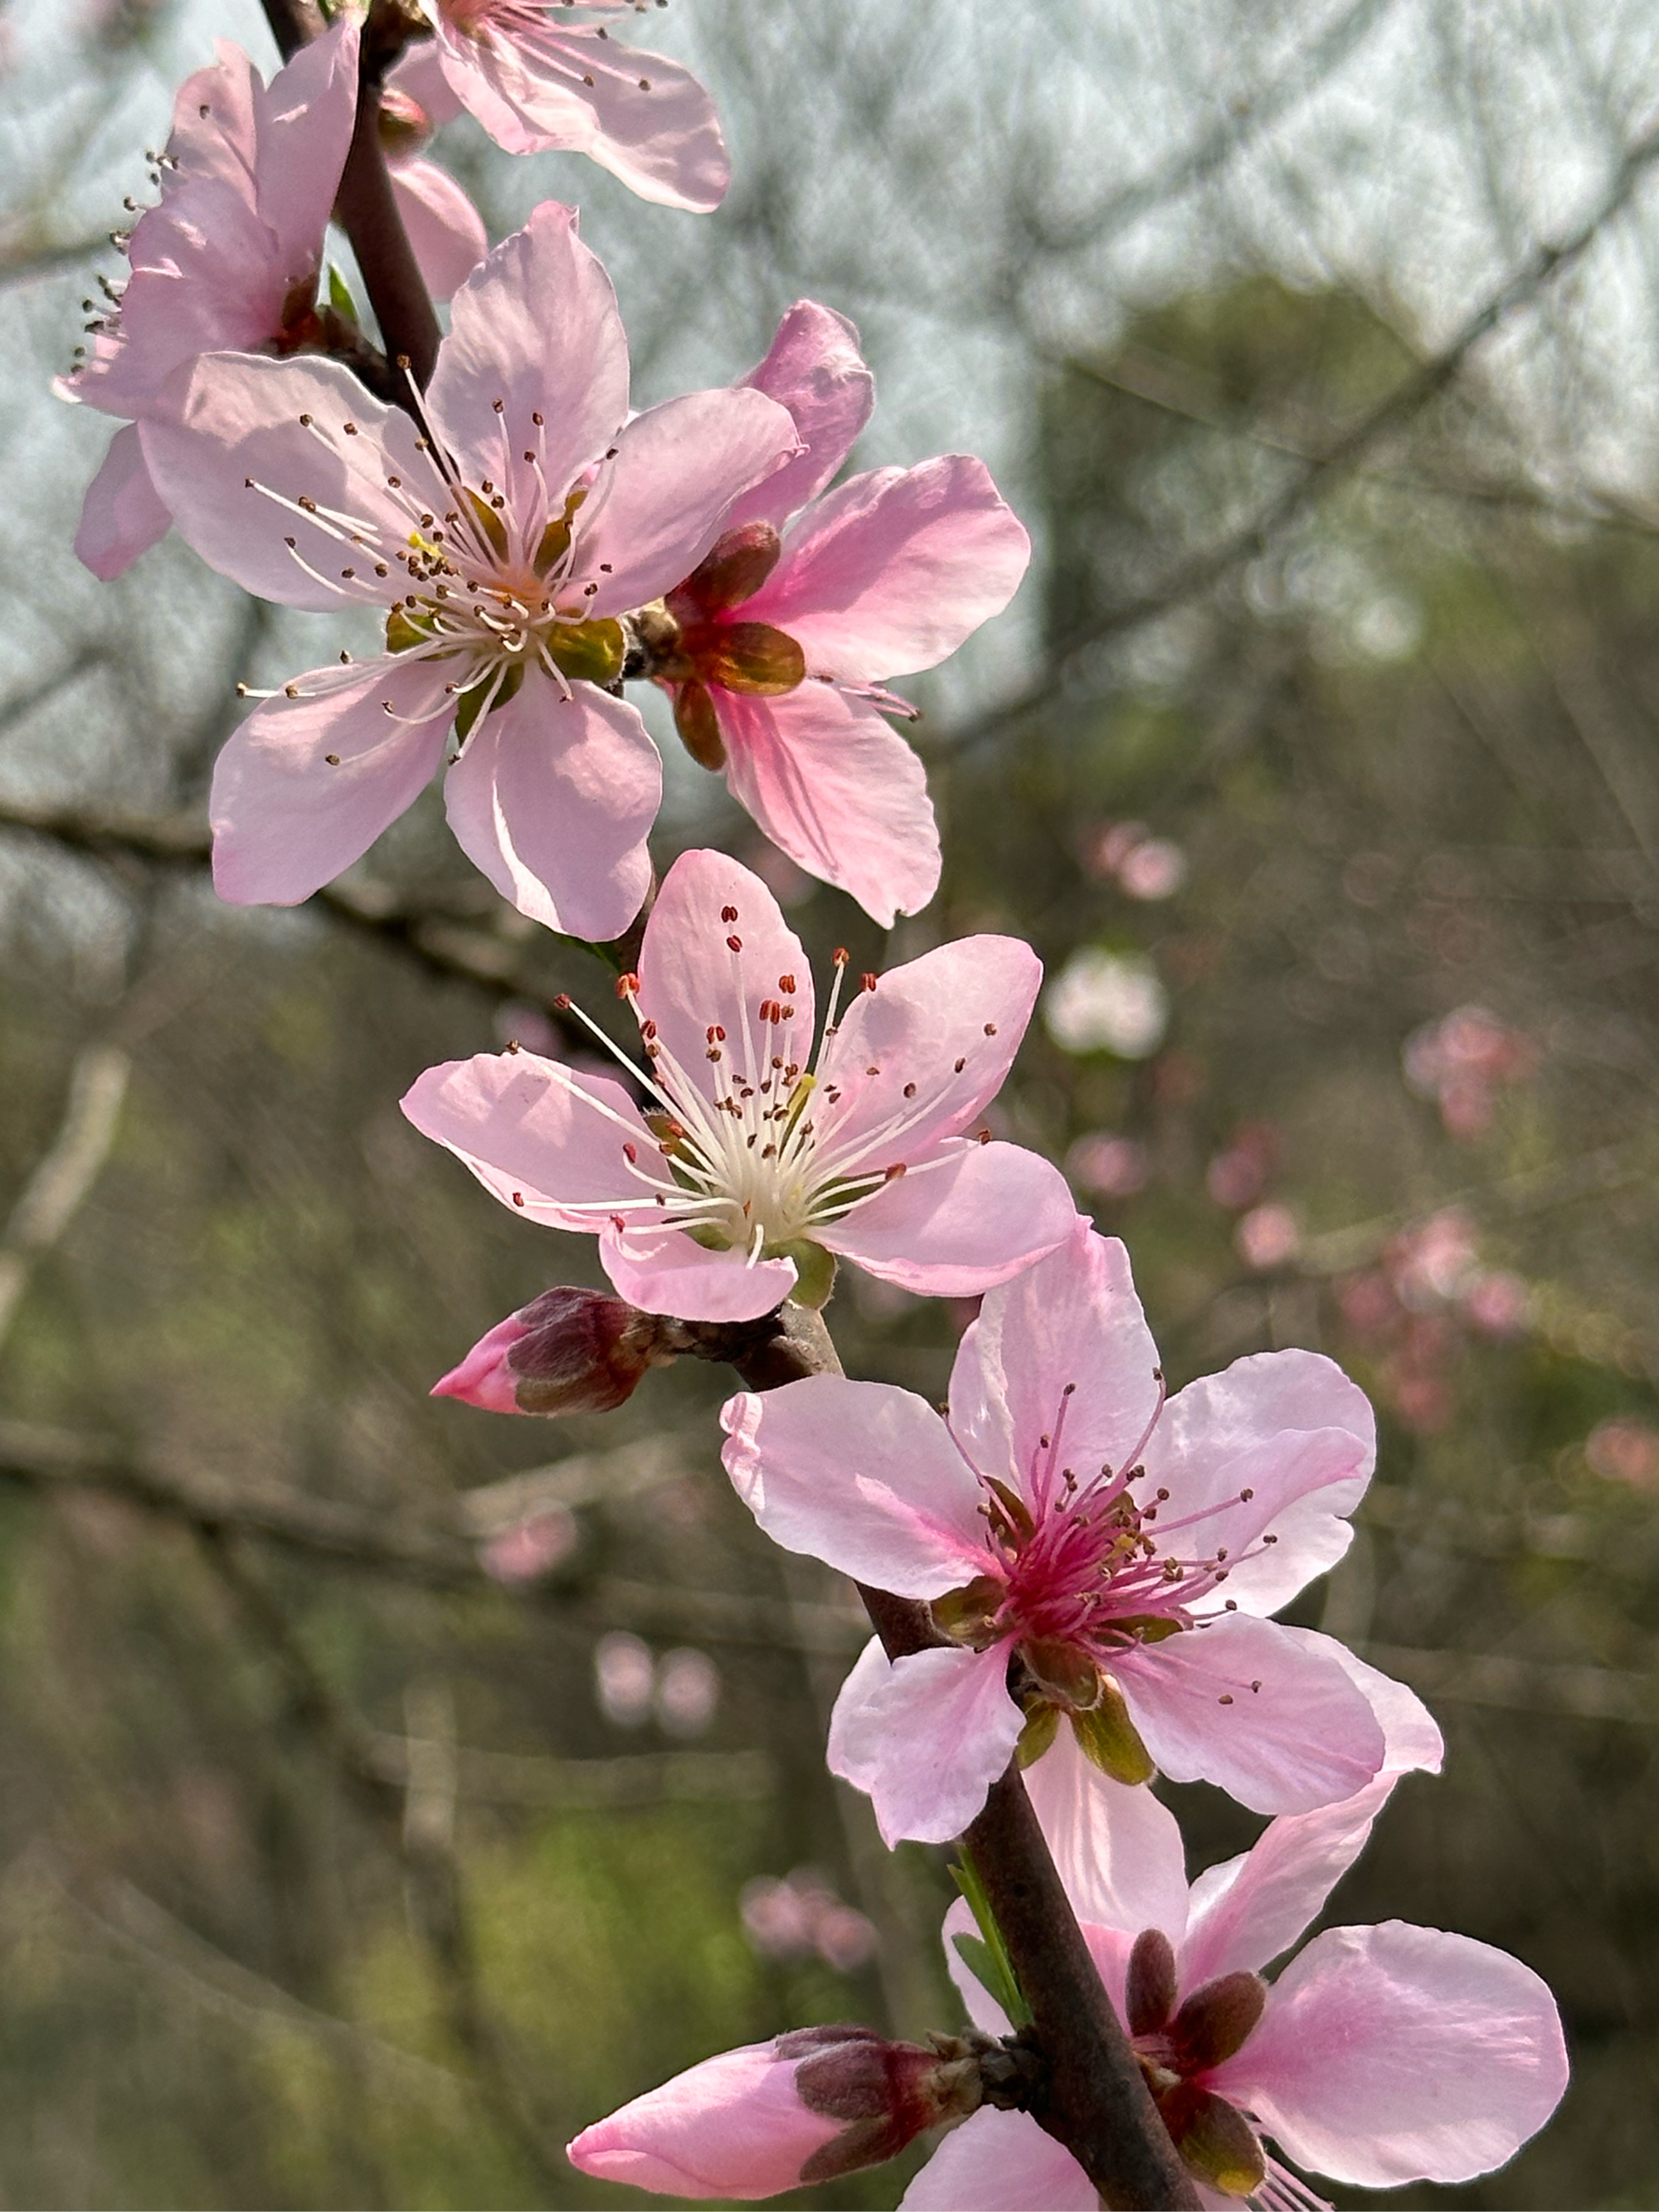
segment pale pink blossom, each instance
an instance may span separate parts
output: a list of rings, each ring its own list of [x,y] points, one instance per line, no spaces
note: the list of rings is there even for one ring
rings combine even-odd
[[[725,1463],[739,1493],[772,1537],[882,1589],[930,1601],[950,1643],[890,1663],[874,1642],[853,1668],[831,1720],[831,1769],[871,1794],[885,1838],[944,1841],[969,1824],[1027,1725],[1048,1729],[1064,1713],[1094,1755],[1127,1779],[1146,1779],[1154,1764],[1176,1780],[1208,1779],[1259,1812],[1302,1811],[1351,1796],[1376,1772],[1384,1742],[1370,1703],[1355,1686],[1340,1645],[1266,1619],[1342,1556],[1374,1462],[1374,1418],[1363,1394],[1326,1358],[1295,1350],[1255,1355],[1169,1399],[1121,1246],[1079,1223],[1066,1245],[986,1298],[954,1364],[947,1417],[898,1387],[821,1376],[727,1403]]]
[[[1300,1231],[1293,1212],[1281,1202],[1271,1201],[1254,1207],[1237,1223],[1234,1237],[1235,1248],[1246,1266],[1259,1271],[1278,1267],[1294,1257],[1300,1246]]]
[[[645,927],[638,974],[618,986],[640,1026],[647,1062],[643,1109],[624,1085],[520,1050],[430,1069],[402,1102],[413,1124],[456,1153],[497,1197],[533,1222],[599,1234],[601,1261],[620,1295],[647,1311],[708,1322],[758,1317],[788,1296],[821,1303],[839,1255],[886,1280],[932,1295],[966,1295],[1006,1278],[1064,1241],[1075,1215],[1059,1170],[1018,1146],[978,1141],[976,1119],[1003,1082],[1028,1022],[1042,970],[1030,948],[1012,939],[983,936],[945,945],[865,984],[842,1006],[846,955],[840,955],[817,1053],[814,985],[804,951],[761,881],[722,854],[684,854],[669,872]]]
[[[888,2042],[866,2027],[836,2025],[802,2029],[708,2059],[586,2130],[567,2147],[571,2163],[589,2176],[677,2197],[759,2199],[809,2183],[828,2181],[894,2156],[921,2132],[971,2108],[980,2094],[975,2062],[966,2052]]]
[[[1267,2136],[1296,2164],[1346,2184],[1378,2190],[1415,2180],[1465,2181],[1504,2164],[1548,2118],[1564,2091],[1568,2068],[1557,2009],[1545,1984],[1525,1965],[1480,1942],[1397,1922],[1325,1930],[1268,1985],[1261,1971],[1293,1945],[1360,1852],[1401,1771],[1439,1765],[1439,1735],[1411,1693],[1352,1661],[1355,1682],[1374,1698],[1389,1745],[1378,1778],[1348,1802],[1273,1821],[1249,1852],[1205,1872],[1188,1891],[1180,1832],[1172,1815],[1148,1795],[1115,1785],[1062,1743],[1037,1764],[1027,1783],[1091,1952],[1133,2039],[1153,2094],[1209,2205],[1224,2207],[1246,2196],[1266,2212],[1316,2212],[1323,2203],[1263,2146]],[[1093,2192],[1076,2160],[1025,2115],[983,2109],[948,2136],[902,2200],[906,2212],[1019,2212],[1091,2206]],[[968,1972],[954,1939],[975,1931],[965,1904],[946,1915],[947,1956],[975,2024],[987,2034],[1007,2032],[1002,2012]]]
[[[621,673],[626,641],[617,617],[655,597],[710,544],[733,495],[779,466],[796,450],[789,415],[757,392],[688,394],[629,419],[627,346],[609,278],[576,235],[574,211],[546,203],[460,289],[422,411],[425,427],[368,396],[340,363],[208,354],[174,386],[168,416],[143,425],[145,456],[182,533],[207,562],[256,594],[301,608],[371,610],[386,620],[386,649],[371,659],[304,672],[244,720],[220,755],[210,802],[216,885],[232,902],[298,902],[356,860],[427,784],[458,730],[445,796],[454,835],[496,888],[532,919],[588,939],[615,937],[640,908],[651,877],[645,839],[660,798],[660,763],[635,710],[604,689]]]
[[[1467,1141],[1485,1135],[1493,1121],[1498,1089],[1523,1080],[1535,1070],[1540,1054],[1534,1041],[1480,1006],[1465,1006],[1413,1033],[1401,1055],[1407,1085],[1420,1096],[1436,1100],[1448,1133]]]
[[[660,55],[623,46],[611,38],[607,22],[641,12],[633,0],[418,0],[432,29],[435,58],[453,95],[505,149],[519,155],[563,149],[585,153],[647,200],[702,212],[720,205],[729,183],[731,165],[709,94],[688,70]]]
[[[957,454],[860,474],[825,492],[870,414],[873,386],[851,325],[825,307],[804,301],[785,314],[769,354],[745,381],[788,407],[805,450],[795,462],[737,502],[709,558],[668,596],[652,669],[674,697],[677,725],[694,758],[726,774],[730,789],[774,842],[802,869],[849,892],[883,926],[927,904],[938,885],[940,861],[937,830],[920,757],[884,717],[915,711],[886,688],[892,677],[933,667],[1010,600],[1028,566],[1030,543],[980,461]]]
[[[138,218],[127,245],[131,275],[96,324],[88,356],[58,387],[61,395],[135,422],[151,411],[168,379],[199,354],[225,349],[289,354],[320,344],[325,336],[315,299],[325,234],[351,135],[355,116],[358,33],[345,21],[301,49],[266,87],[244,52],[222,40],[216,63],[188,78],[176,97],[173,130],[160,164],[162,200]],[[169,506],[153,483],[136,428],[118,431],[86,496],[75,550],[100,578],[114,578],[167,532]]]

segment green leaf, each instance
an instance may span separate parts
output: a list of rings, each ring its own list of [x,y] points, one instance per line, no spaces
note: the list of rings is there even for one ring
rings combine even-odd
[[[960,1858],[951,1869],[952,1877],[972,1911],[981,1934],[976,1937],[960,1934],[953,1937],[953,1946],[970,1972],[1000,2007],[1015,2030],[1030,2025],[1034,2015],[1023,1993],[988,1899],[969,1851],[964,1845]]]
[[[356,327],[360,320],[351,291],[343,273],[337,264],[331,259],[327,270],[327,296],[329,305],[342,319]]]

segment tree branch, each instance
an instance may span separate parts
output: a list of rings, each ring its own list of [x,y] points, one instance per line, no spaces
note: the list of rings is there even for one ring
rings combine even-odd
[[[1047,2090],[1033,2117],[1072,2153],[1112,2212],[1187,2212],[1201,2202],[1156,2109],[1127,2038],[1099,1978],[1015,1764],[1012,1762],[964,1837],[1033,2014],[1033,2033],[1048,2066]],[[769,1389],[809,1376],[843,1372],[821,1315],[787,1308],[744,1332],[711,1325],[696,1331],[699,1356],[726,1359],[752,1389]],[[942,1643],[926,1605],[860,1586],[860,1595],[890,1659]]]

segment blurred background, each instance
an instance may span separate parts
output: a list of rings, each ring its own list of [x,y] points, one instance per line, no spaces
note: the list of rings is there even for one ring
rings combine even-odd
[[[862,465],[981,451],[1034,532],[1037,559],[1014,609],[914,696],[948,860],[941,896],[889,937],[768,849],[647,702],[670,764],[655,857],[713,842],[766,874],[811,949],[879,967],[978,928],[1029,936],[1050,977],[998,1125],[1066,1164],[1080,1204],[1127,1241],[1173,1381],[1285,1343],[1333,1353],[1376,1398],[1383,1449],[1349,1559],[1294,1610],[1419,1689],[1446,1727],[1446,1777],[1407,1781],[1332,1912],[1454,1927],[1518,1952],[1560,1996],[1576,2075],[1556,2123],[1500,2177],[1391,2203],[1639,2208],[1659,2201],[1659,0],[684,0],[641,33],[698,65],[728,125],[738,182],[714,219],[643,207],[574,156],[513,162],[463,121],[438,142],[501,235],[541,197],[573,198],[623,298],[641,403],[744,372],[804,293],[856,318],[879,385]],[[449,844],[434,792],[337,888],[293,915],[219,907],[203,867],[205,782],[242,678],[269,683],[362,638],[243,600],[170,538],[115,586],[94,584],[68,545],[108,423],[50,398],[181,78],[226,34],[275,64],[251,0],[15,0],[0,10],[0,2202],[50,2206],[568,2206],[644,2201],[572,2176],[558,2148],[580,2124],[708,2051],[816,2019],[860,2017],[909,2034],[960,2021],[938,1948],[945,1855],[881,1849],[864,1805],[824,1775],[823,1718],[863,1631],[844,1589],[760,1540],[718,1470],[715,1370],[667,1370],[603,1420],[511,1421],[425,1395],[483,1330],[553,1282],[595,1280],[591,1245],[517,1224],[398,1115],[398,1094],[432,1060],[550,1036],[553,994],[614,1015],[606,972],[507,912]],[[848,1370],[940,1396],[969,1313],[845,1276],[830,1315]],[[1243,1846],[1259,1823],[1201,1788],[1176,1792],[1196,1867]],[[892,2205],[902,2166],[796,2202]]]

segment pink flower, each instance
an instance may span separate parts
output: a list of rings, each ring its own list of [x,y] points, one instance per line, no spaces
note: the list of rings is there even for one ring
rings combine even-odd
[[[973,2061],[963,2055],[886,2041],[866,2027],[836,2025],[802,2029],[706,2060],[585,2130],[567,2147],[571,2162],[586,2175],[681,2198],[763,2198],[811,2182],[827,2181],[892,2157],[923,2130],[970,2108],[980,2094]]]
[[[622,1085],[520,1051],[447,1064],[423,1074],[402,1103],[413,1124],[456,1153],[494,1194],[535,1222],[599,1234],[601,1261],[620,1295],[647,1311],[710,1322],[758,1317],[789,1296],[821,1304],[839,1254],[888,1281],[934,1295],[963,1295],[1002,1280],[1065,1239],[1074,1215],[1059,1171],[1019,1146],[981,1143],[969,1132],[1004,1079],[1027,1024],[1042,971],[1030,948],[1011,939],[982,936],[942,947],[866,985],[842,1011],[845,956],[841,954],[817,1056],[813,982],[802,947],[760,880],[724,854],[684,854],[669,872],[645,928],[638,975],[618,984],[640,1024],[649,1068],[644,1110]]]
[[[368,396],[340,363],[207,355],[174,386],[168,416],[143,425],[145,457],[182,532],[208,562],[258,595],[307,609],[371,608],[386,617],[386,652],[300,675],[244,720],[220,756],[211,796],[216,885],[232,902],[298,902],[356,860],[426,785],[457,728],[446,799],[456,837],[498,890],[533,920],[587,939],[614,937],[639,909],[650,878],[645,838],[660,798],[660,764],[636,711],[603,689],[620,674],[626,644],[618,617],[654,598],[708,546],[733,495],[790,458],[795,438],[786,410],[757,392],[719,391],[682,397],[628,420],[628,350],[609,278],[576,236],[573,210],[547,203],[461,287],[423,409],[426,430]]]
[[[1150,2086],[1207,2203],[1224,2207],[1245,2196],[1268,2212],[1314,2212],[1322,2201],[1262,2148],[1266,2134],[1299,2165],[1354,2185],[1377,2190],[1418,2179],[1463,2181],[1501,2166],[1550,2117],[1565,2087],[1567,2063],[1557,2010],[1545,1984],[1520,1961],[1470,1938],[1398,1923],[1328,1929],[1314,1939],[1269,1986],[1260,1971],[1293,1944],[1359,1853],[1401,1771],[1439,1764],[1438,1733],[1411,1695],[1352,1662],[1356,1681],[1376,1697],[1389,1748],[1378,1779],[1349,1802],[1271,1823],[1249,1852],[1206,1872],[1188,1891],[1179,1830],[1172,1815],[1146,1792],[1130,1793],[1092,1771],[1070,1747],[1056,1747],[1027,1777],[1032,1796],[1102,1976],[1133,2037]],[[1025,2115],[985,2109],[945,2140],[902,2200],[906,2212],[1025,2212],[1025,2208],[1090,2208],[1094,2194],[1078,2163]],[[959,1903],[945,1919],[953,1972],[975,2022],[988,2034],[1006,2032],[1003,2014],[966,1972],[951,1939],[973,1933],[972,1915]]]
[[[729,185],[730,161],[708,94],[688,70],[660,56],[617,45],[597,18],[637,13],[636,0],[419,0],[433,29],[437,60],[454,95],[505,149],[520,154],[565,149],[586,153],[645,199],[702,212],[718,207]]]
[[[1047,1733],[1064,1713],[1092,1754],[1125,1780],[1206,1778],[1258,1812],[1302,1811],[1351,1796],[1377,1771],[1383,1736],[1339,1645],[1265,1619],[1341,1556],[1374,1461],[1374,1419],[1364,1396],[1328,1358],[1297,1350],[1253,1356],[1169,1399],[1121,1245],[1079,1222],[1065,1246],[987,1298],[954,1363],[947,1419],[902,1389],[823,1376],[727,1403],[725,1463],[739,1493],[772,1537],[882,1589],[930,1601],[951,1644],[889,1662],[873,1642],[854,1668],[836,1705],[829,1741],[831,1770],[870,1793],[884,1837],[942,1842],[968,1825],[1028,1725]]]
[[[927,904],[939,881],[939,842],[920,759],[883,716],[915,711],[884,688],[890,677],[934,666],[1010,600],[1029,563],[1030,541],[978,459],[945,455],[909,470],[880,469],[852,478],[821,498],[869,416],[873,387],[850,324],[821,306],[801,301],[785,315],[769,355],[746,382],[787,405],[806,451],[788,467],[737,502],[709,558],[671,594],[650,666],[674,696],[677,726],[694,758],[726,772],[731,790],[780,848],[807,872],[846,890],[883,926]],[[779,534],[791,514],[807,508],[786,538]]]
[[[244,52],[222,40],[216,64],[188,78],[176,98],[173,131],[161,161],[162,200],[136,223],[127,246],[131,273],[112,312],[97,325],[89,357],[58,386],[62,396],[135,422],[150,413],[170,376],[200,353],[225,349],[289,354],[324,342],[315,296],[325,233],[354,125],[358,30],[347,21],[305,47],[265,87]],[[87,495],[75,550],[100,578],[114,578],[167,532],[169,506],[151,481],[136,427],[118,431]]]

